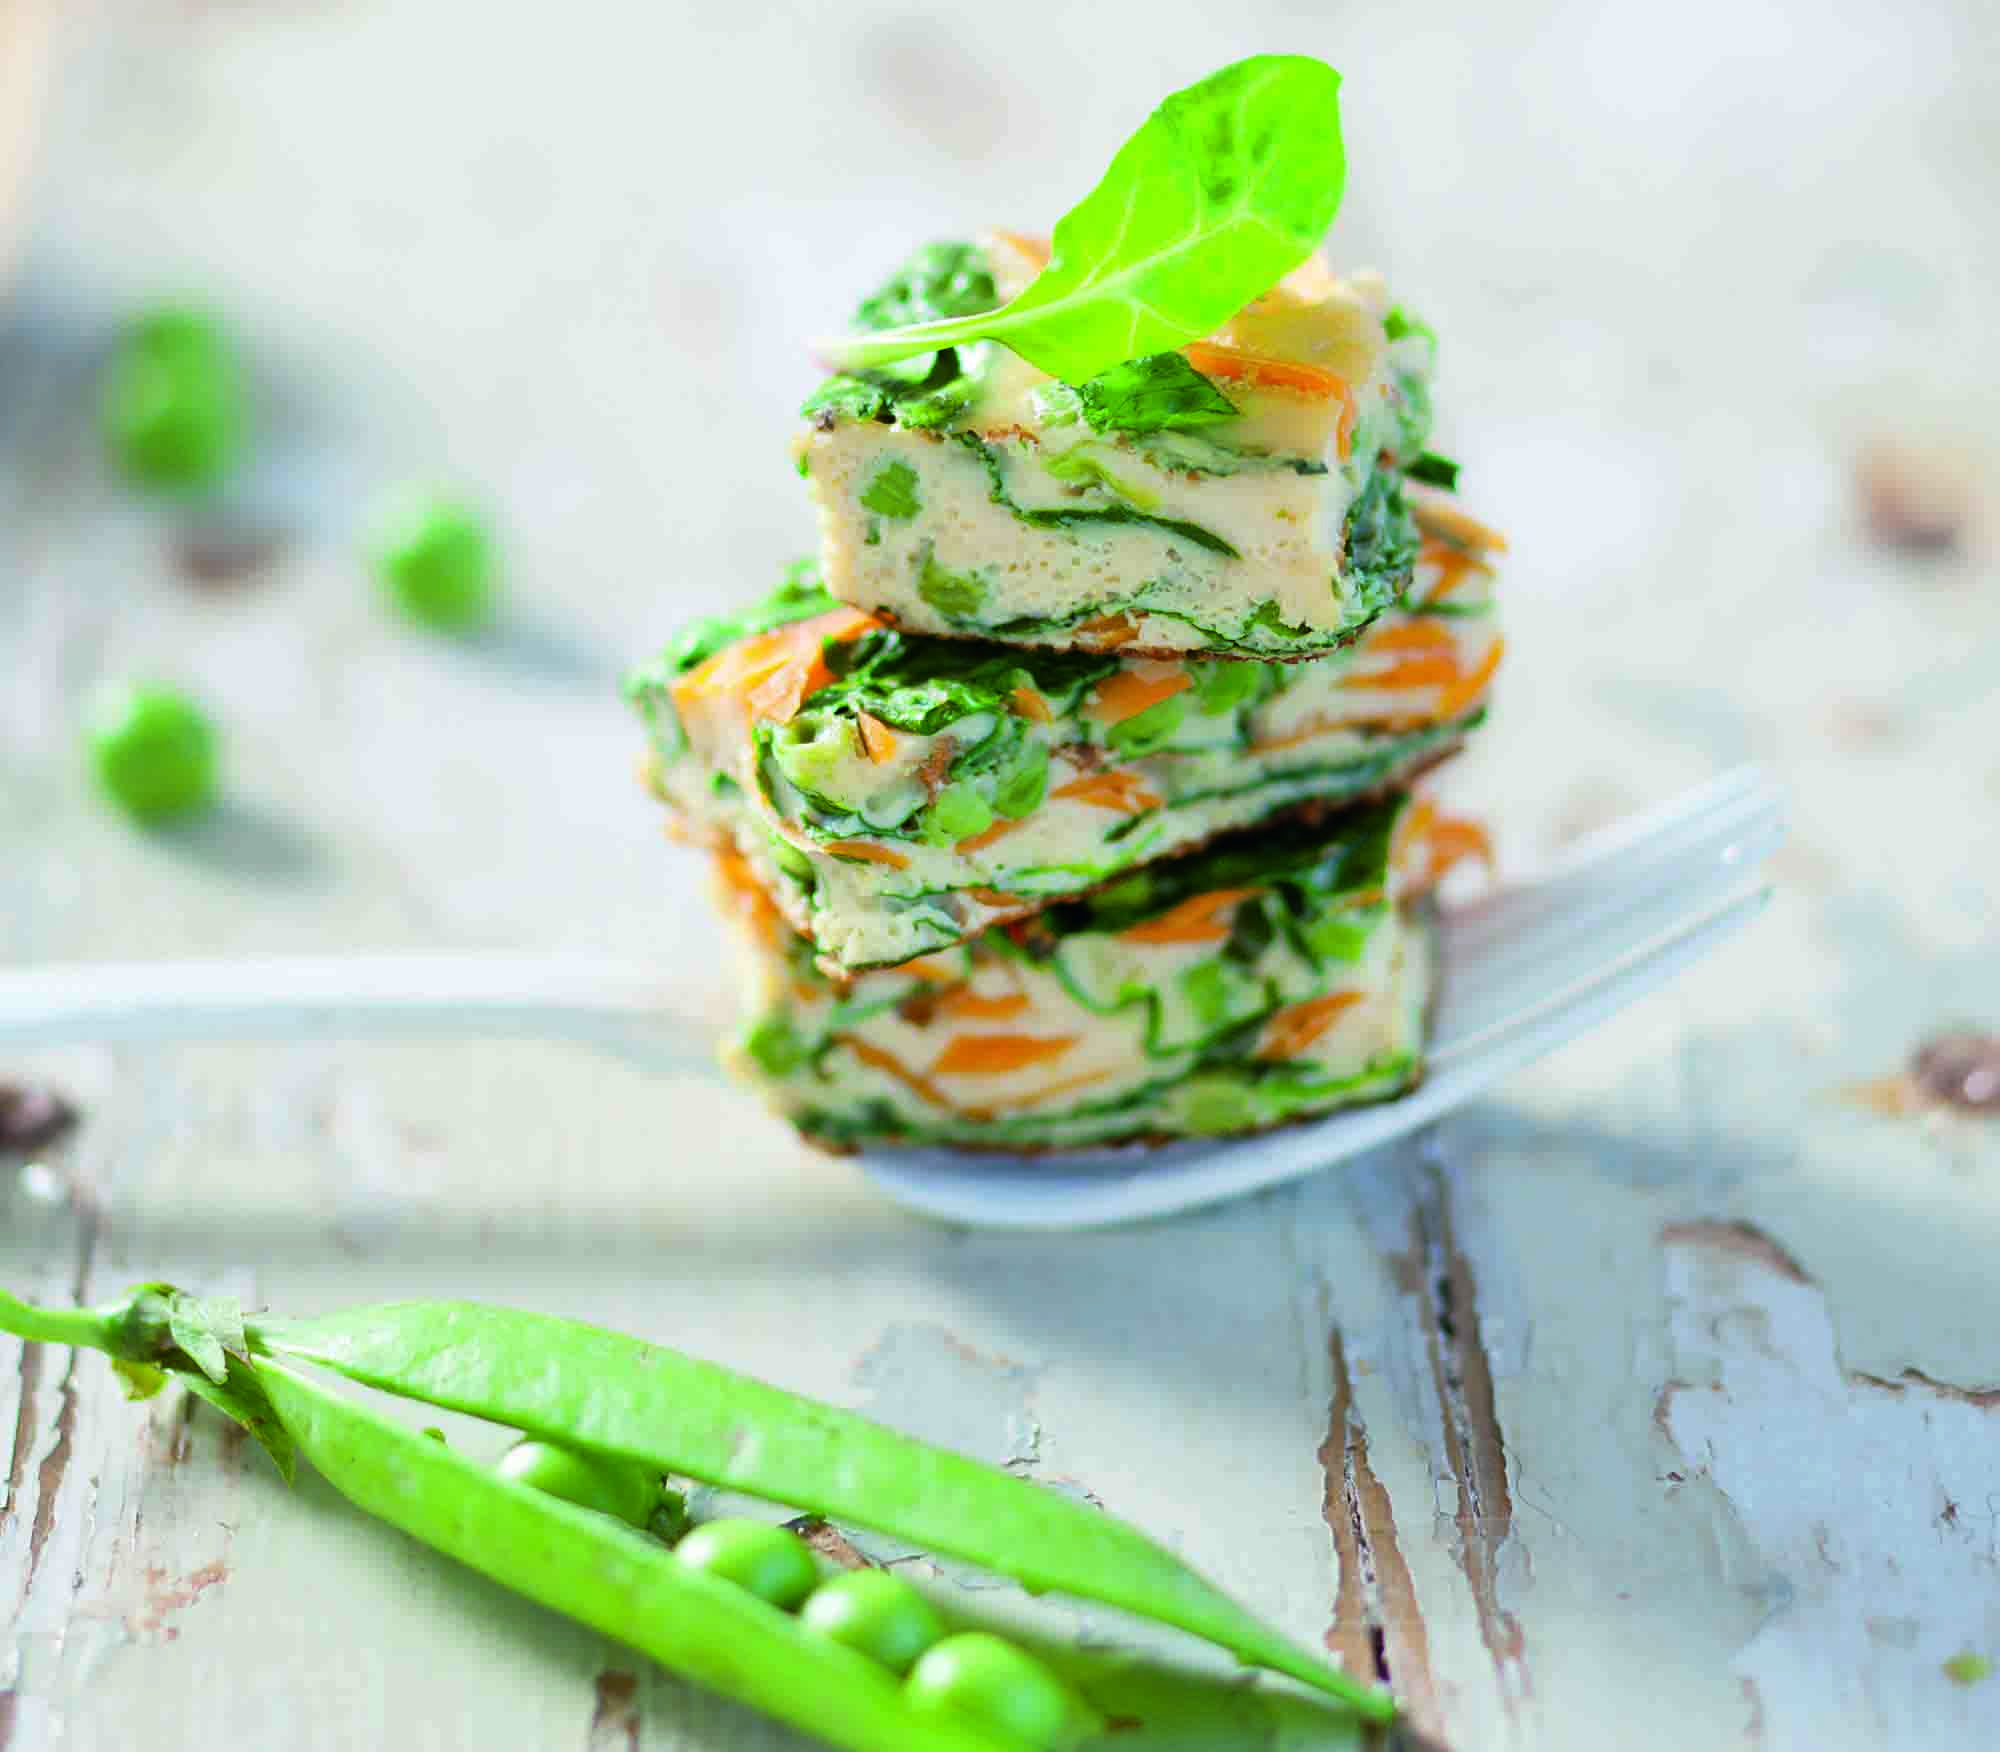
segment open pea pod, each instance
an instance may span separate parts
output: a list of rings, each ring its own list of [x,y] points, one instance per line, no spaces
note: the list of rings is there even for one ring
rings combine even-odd
[[[738,1586],[681,1564],[669,1550],[603,1517],[508,1479],[266,1357],[249,1367],[298,1452],[355,1505],[512,1590],[616,1638],[712,1689],[853,1752],[1022,1752],[1020,1743],[951,1716],[914,1709],[895,1678],[875,1662],[804,1628],[798,1620]]]
[[[1106,1604],[1187,1631],[1254,1665],[1285,1674],[1379,1721],[1394,1716],[1393,1700],[1345,1675],[1260,1620],[1145,1535],[1109,1515],[861,1417],[660,1346],[575,1321],[470,1303],[410,1302],[358,1308],[313,1319],[253,1323],[251,1345],[272,1356],[317,1364],[373,1388],[510,1426],[544,1439],[648,1463],[663,1470],[893,1536],[1007,1576],[1033,1592],[1053,1591]]]

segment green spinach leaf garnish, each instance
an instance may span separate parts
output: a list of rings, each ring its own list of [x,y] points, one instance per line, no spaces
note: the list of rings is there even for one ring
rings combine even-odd
[[[1235,63],[1165,100],[1120,150],[1097,187],[1055,224],[1049,266],[1006,306],[861,333],[823,344],[819,350],[849,374],[915,367],[941,349],[997,340],[1056,378],[1079,384],[1122,362],[1170,350],[1209,333],[1309,257],[1336,215],[1344,187],[1345,163],[1338,113],[1339,74],[1311,56],[1259,56]]]

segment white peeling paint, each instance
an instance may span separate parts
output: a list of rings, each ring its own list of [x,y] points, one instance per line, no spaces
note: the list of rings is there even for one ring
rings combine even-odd
[[[1699,1223],[1670,1231],[1664,1254],[1674,1377],[1663,1389],[1658,1419],[1688,1465],[1714,1483],[1765,1569],[1757,1584],[1769,1614],[1734,1663],[1759,1700],[1764,1734],[1774,1747],[1931,1749],[2000,1743],[2000,1683],[1956,1684],[1943,1671],[1956,1653],[2000,1650],[2000,1568],[1994,1507],[2000,1503],[2000,1405],[1915,1378],[1895,1383],[1850,1374],[1841,1365],[1824,1296],[1770,1242],[1735,1226]]]

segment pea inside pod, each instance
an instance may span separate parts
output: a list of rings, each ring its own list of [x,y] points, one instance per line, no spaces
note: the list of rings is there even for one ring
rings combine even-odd
[[[945,1638],[945,1626],[922,1592],[904,1579],[882,1569],[861,1569],[840,1574],[821,1584],[805,1603],[800,1619],[808,1630],[850,1647],[896,1673],[907,1673],[924,1653]]]
[[[529,1489],[315,1383],[286,1366],[260,1359],[254,1377],[298,1451],[356,1505],[503,1584],[643,1651],[701,1684],[777,1716],[849,1752],[1041,1752],[1038,1745],[964,1717],[941,1723],[913,1706],[893,1676],[851,1651],[808,1633],[796,1619],[736,1582],[681,1560],[677,1553],[547,1492]]]
[[[960,1716],[1046,1752],[1065,1744],[1071,1736],[1073,1706],[1065,1687],[1038,1661],[1002,1638],[986,1632],[967,1632],[944,1639],[925,1653],[909,1676],[905,1692],[913,1707],[924,1712]]]
[[[500,1475],[577,1505],[603,1513],[635,1527],[646,1528],[666,1500],[657,1471],[533,1439],[524,1439],[509,1449],[496,1466]]]
[[[749,1519],[728,1518],[703,1523],[685,1536],[674,1550],[680,1563],[732,1583],[786,1611],[804,1601],[818,1583],[818,1569],[810,1549],[795,1535],[783,1528]]]

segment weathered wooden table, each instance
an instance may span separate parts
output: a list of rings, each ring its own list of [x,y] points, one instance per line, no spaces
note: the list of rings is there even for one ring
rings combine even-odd
[[[1121,1233],[1050,1239],[953,1233],[899,1215],[729,1090],[553,1045],[511,1042],[62,1050],[10,1055],[0,1077],[57,1085],[83,1110],[73,1136],[0,1182],[0,1280],[60,1298],[159,1274],[296,1308],[433,1292],[502,1299],[616,1323],[877,1413],[1136,1518],[1291,1630],[1392,1681],[1420,1726],[1452,1748],[1968,1747],[2000,1741],[2000,1448],[2000,1120],[1904,1102],[1889,1077],[1944,1023],[2000,1023],[2000,585],[1975,492],[1956,552],[1925,558],[1865,540],[1851,470],[1865,444],[1942,446],[1990,489],[1999,419],[2000,154],[1992,8],[1961,0],[1881,19],[1811,6],[1419,9],[1015,4],[945,20],[871,1],[838,7],[175,6],[108,0],[74,19],[43,147],[28,252],[0,325],[0,954],[14,961],[354,947],[612,947],[704,979],[714,951],[692,862],[660,845],[615,676],[692,611],[758,587],[808,536],[779,448],[808,370],[798,345],[911,239],[1059,211],[1152,98],[1247,48],[1293,43],[1347,68],[1353,177],[1335,253],[1385,263],[1445,334],[1446,428],[1474,505],[1512,530],[1511,663],[1494,731],[1456,777],[1519,865],[1586,827],[1747,757],[1783,776],[1795,823],[1774,911],[1709,966],[1412,1147],[1231,1208]],[[309,1479],[292,1493],[204,1413],[123,1404],[99,1361],[0,1344],[0,1747],[557,1746],[741,1749],[799,1743],[367,1525]],[[183,286],[222,300],[252,348],[265,403],[257,460],[225,528],[200,531],[106,482],[92,442],[91,376],[112,323],[143,297]],[[356,556],[370,496],[413,475],[473,484],[497,506],[512,578],[505,635],[468,650],[398,630],[379,609]],[[228,805],[198,831],[142,837],[97,806],[80,778],[73,711],[95,676],[177,677],[208,697],[230,732]],[[1245,1707],[1241,1745],[1328,1744]]]

